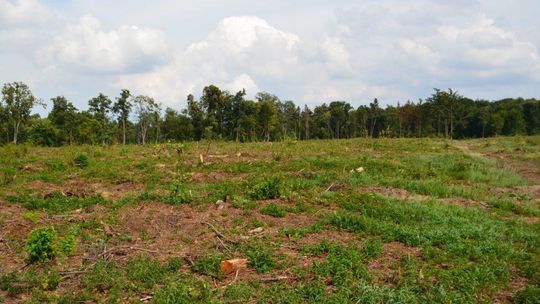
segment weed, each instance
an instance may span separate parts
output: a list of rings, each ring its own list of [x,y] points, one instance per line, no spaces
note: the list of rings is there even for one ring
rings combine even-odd
[[[254,199],[272,199],[279,198],[281,194],[281,180],[276,177],[272,177],[261,182],[255,185],[252,190],[250,195]]]
[[[276,267],[277,263],[274,257],[273,250],[261,244],[251,244],[244,249],[243,252],[248,259],[248,265],[255,270],[260,273],[264,273],[269,271]]]
[[[271,203],[261,209],[261,213],[267,215],[269,215],[275,217],[283,217],[287,215],[287,211],[284,209],[273,203]]]
[[[89,163],[89,159],[87,155],[83,153],[79,154],[73,159],[74,164],[78,167],[80,168],[84,168],[88,167]]]
[[[56,237],[56,231],[51,227],[43,227],[32,230],[29,235],[26,246],[26,251],[28,255],[29,262],[45,262],[55,256],[55,249],[54,244]]]
[[[372,259],[370,258],[375,258],[381,255],[383,248],[381,241],[378,239],[369,239],[363,244],[361,252],[365,257]]]
[[[153,298],[153,302],[157,304],[172,304],[195,303],[210,303],[212,295],[210,285],[204,281],[189,279],[182,279],[178,280],[172,281],[166,285],[155,290]]]
[[[192,268],[193,271],[202,274],[214,277],[223,280],[224,276],[221,271],[220,264],[223,258],[223,256],[219,254],[212,254],[206,255],[201,257],[196,260]]]

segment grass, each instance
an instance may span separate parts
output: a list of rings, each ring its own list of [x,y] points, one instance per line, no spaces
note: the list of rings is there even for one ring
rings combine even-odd
[[[539,297],[540,276],[539,203],[537,189],[540,167],[540,136],[457,141],[438,139],[364,139],[245,144],[213,142],[202,164],[198,155],[205,154],[206,144],[184,143],[179,154],[171,144],[138,146],[36,148],[24,145],[0,147],[0,228],[3,233],[0,245],[0,301],[13,302],[23,298],[30,303],[118,302],[137,303],[144,299],[157,303],[486,303],[505,300],[506,294],[516,303],[534,303]],[[221,260],[246,257],[249,269],[228,275],[221,274]]]

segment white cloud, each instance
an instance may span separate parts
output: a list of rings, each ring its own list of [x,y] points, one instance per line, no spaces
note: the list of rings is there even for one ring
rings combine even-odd
[[[300,41],[298,36],[281,31],[271,26],[263,19],[251,16],[225,18],[218,25],[204,40],[191,44],[187,49],[176,54],[174,60],[147,73],[121,77],[118,84],[122,87],[131,87],[138,92],[154,96],[169,106],[176,106],[190,93],[197,93],[205,86],[212,83],[227,88],[233,92],[244,88],[252,94],[257,93],[250,90],[258,90],[257,80],[274,79],[286,79],[290,69],[298,64],[297,47]]]
[[[0,28],[4,29],[9,28],[32,27],[38,25],[44,25],[49,22],[54,18],[54,14],[44,6],[34,0],[0,0]]]
[[[234,0],[234,5],[208,0],[194,2],[158,0],[151,3],[138,0],[110,2],[100,0],[54,1],[26,0],[0,0],[0,67],[12,73],[1,73],[0,81],[24,80],[46,96],[69,93],[83,109],[87,100],[98,92],[116,94],[120,88],[129,88],[135,93],[152,95],[165,104],[179,109],[189,93],[199,94],[203,87],[212,83],[232,92],[246,87],[249,97],[261,90],[272,92],[285,99],[312,106],[334,100],[347,100],[356,105],[365,104],[377,96],[382,104],[425,97],[433,87],[454,88],[463,93],[473,92],[471,97],[497,98],[521,95],[534,96],[540,83],[539,28],[540,1],[522,0],[520,5],[509,6],[502,0],[445,1],[421,0],[407,1],[345,0],[333,1],[262,1]]]
[[[90,15],[85,15],[74,24],[68,24],[60,33],[56,34],[50,43],[39,50],[36,57],[38,62],[44,66],[60,66],[65,69],[79,71],[83,73],[113,73],[128,73],[148,69],[158,63],[163,62],[168,53],[168,47],[163,33],[153,29],[134,26],[123,26],[111,31],[105,31],[101,29],[101,25],[98,19]]]

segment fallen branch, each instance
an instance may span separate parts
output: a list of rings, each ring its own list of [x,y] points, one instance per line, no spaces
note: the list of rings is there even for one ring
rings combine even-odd
[[[237,244],[238,242],[234,240],[232,240],[228,238],[224,235],[216,228],[211,223],[207,222],[204,223],[209,226],[216,234],[217,235],[221,238],[228,242],[233,244]]]
[[[285,276],[279,276],[275,277],[262,278],[258,281],[265,282],[275,282],[285,280],[291,279],[291,277]]]

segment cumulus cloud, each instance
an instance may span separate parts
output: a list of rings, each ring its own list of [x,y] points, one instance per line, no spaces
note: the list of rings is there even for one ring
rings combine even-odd
[[[197,93],[205,86],[212,83],[219,85],[234,91],[244,88],[254,94],[254,90],[258,90],[257,80],[274,79],[286,79],[291,68],[298,65],[298,45],[300,40],[297,35],[279,30],[271,26],[263,19],[252,16],[226,17],[218,25],[204,40],[191,44],[184,50],[175,55],[174,60],[147,73],[124,76],[119,79],[118,85],[124,87],[130,87],[139,92],[157,97],[161,101],[168,105],[178,105],[189,93]]]
[[[259,90],[272,92],[283,98],[311,106],[334,100],[348,100],[355,105],[366,104],[376,96],[383,104],[426,96],[433,87],[457,89],[465,94],[473,92],[472,97],[500,98],[506,96],[535,95],[540,84],[540,65],[538,25],[538,2],[533,0],[523,0],[526,5],[509,7],[502,1],[472,0],[443,1],[423,0],[406,1],[342,0],[330,3],[287,3],[287,13],[274,9],[275,3],[244,0],[238,0],[238,5],[220,5],[216,11],[214,1],[179,3],[157,0],[151,4],[133,0],[126,15],[121,4],[99,8],[100,1],[81,0],[70,4],[45,5],[37,0],[0,0],[0,66],[17,71],[0,80],[12,82],[15,74],[22,80],[35,79],[51,94],[60,94],[56,90],[76,92],[83,102],[100,90],[115,92],[122,88],[129,88],[137,94],[151,95],[167,105],[178,108],[184,105],[187,94],[199,94],[204,86],[212,83],[232,92],[245,88],[251,97]],[[211,10],[202,21],[196,13]],[[134,19],[140,27],[121,24],[132,24]],[[302,18],[310,18],[309,27]],[[241,16],[247,12],[258,16]],[[92,12],[81,17],[79,12]]]
[[[54,37],[50,43],[39,49],[36,57],[38,62],[44,66],[53,67],[59,66],[64,69],[75,70],[85,73],[111,74],[128,73],[149,69],[155,65],[164,61],[169,53],[164,33],[148,28],[140,28],[136,26],[122,26],[117,29],[109,31],[103,30],[98,19],[91,15],[84,15],[76,23],[67,25],[58,33]]]
[[[6,48],[16,48],[25,46],[29,46],[43,39],[44,33],[57,25],[57,16],[50,10],[36,1],[32,0],[0,0],[0,44]]]
[[[49,9],[34,0],[0,0],[0,28],[4,29],[9,28],[22,27],[26,28],[38,25],[43,25],[49,22],[54,18],[54,14]]]

